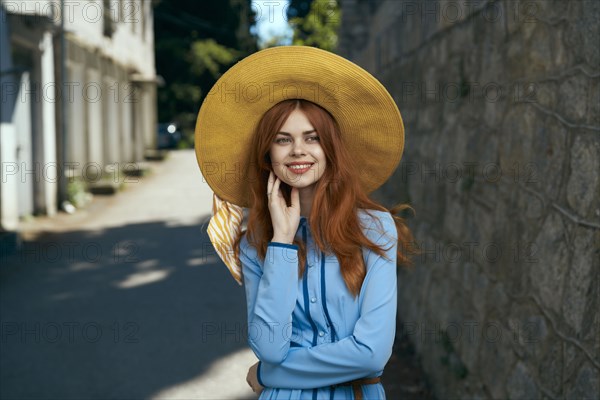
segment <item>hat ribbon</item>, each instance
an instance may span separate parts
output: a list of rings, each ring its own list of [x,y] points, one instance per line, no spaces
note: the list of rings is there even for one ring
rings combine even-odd
[[[223,200],[213,193],[213,214],[209,222],[207,230],[210,240],[219,256],[225,264],[238,284],[242,286],[241,270],[241,266],[235,256],[233,245],[240,231],[243,217],[242,207],[236,205],[227,201]]]

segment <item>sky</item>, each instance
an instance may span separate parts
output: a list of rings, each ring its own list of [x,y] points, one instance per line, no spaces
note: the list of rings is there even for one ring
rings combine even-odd
[[[291,43],[292,32],[291,29],[287,23],[286,13],[288,2],[287,0],[252,0],[252,7],[256,14],[257,27],[256,28],[259,38],[259,46],[274,35],[285,35],[287,38],[287,44]]]

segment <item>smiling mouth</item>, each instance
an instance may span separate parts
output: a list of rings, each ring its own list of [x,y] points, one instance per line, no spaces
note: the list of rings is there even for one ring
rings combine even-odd
[[[307,164],[302,164],[286,165],[287,169],[296,174],[302,174],[310,170],[313,164],[309,163],[305,163]]]

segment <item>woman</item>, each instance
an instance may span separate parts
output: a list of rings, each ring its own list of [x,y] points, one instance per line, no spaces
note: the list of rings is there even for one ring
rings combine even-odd
[[[274,86],[294,82],[303,94],[310,81],[304,74],[323,83],[325,75],[337,84],[322,97],[286,99],[282,92],[269,94],[269,99],[258,106],[248,100],[229,105],[221,103],[221,109],[234,108],[245,115],[230,118],[244,118],[252,130],[230,122],[224,127],[207,116],[219,96],[204,102],[200,112],[196,132],[198,160],[204,175],[215,192],[232,199],[223,203],[216,196],[211,239],[218,251],[223,246],[234,249],[234,260],[219,252],[236,278],[242,275],[246,291],[248,319],[248,343],[260,361],[248,371],[247,381],[261,399],[322,398],[339,399],[362,398],[386,398],[379,377],[391,354],[396,328],[396,264],[409,262],[405,250],[410,248],[412,237],[402,220],[368,198],[367,193],[383,183],[398,163],[403,147],[403,127],[397,108],[385,90],[370,74],[343,58],[321,50],[296,46],[264,50],[249,57],[228,71],[215,86],[249,81],[243,74],[250,66],[266,75],[259,82]],[[236,185],[207,174],[209,157],[217,145],[206,138],[225,136],[227,131],[243,133],[245,145],[221,152],[242,159],[243,180]],[[249,207],[247,232],[237,231],[241,215],[235,204]],[[353,85],[355,97],[346,95],[345,84]],[[252,107],[261,111],[258,120],[248,121],[254,113]],[[235,237],[233,244],[225,246],[222,237]],[[225,162],[225,171],[233,171],[230,163]],[[368,114],[362,116],[356,113],[359,108]]]

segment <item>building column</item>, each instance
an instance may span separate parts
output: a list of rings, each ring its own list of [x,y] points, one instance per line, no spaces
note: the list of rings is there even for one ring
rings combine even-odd
[[[135,162],[144,161],[144,154],[146,150],[155,150],[157,146],[157,131],[156,84],[154,80],[150,81],[144,80],[139,80],[135,82],[134,124],[135,134]]]
[[[42,151],[40,155],[42,163],[42,179],[39,181],[43,203],[41,212],[51,216],[57,214],[58,176],[59,173],[63,173],[63,168],[57,164],[56,130],[56,92],[52,90],[56,85],[54,62],[54,50],[52,33],[48,32],[44,32],[40,44],[41,51],[40,56],[40,70],[41,124],[39,132],[41,135]]]

